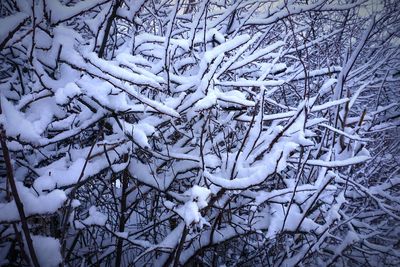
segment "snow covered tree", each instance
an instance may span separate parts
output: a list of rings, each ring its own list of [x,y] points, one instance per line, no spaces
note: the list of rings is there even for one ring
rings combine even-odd
[[[394,0],[369,1],[303,0],[243,0],[5,0],[0,2],[0,127],[1,154],[0,161],[0,264],[22,266],[201,266],[251,266],[392,265],[400,265],[399,141],[398,136],[400,62],[400,5]]]

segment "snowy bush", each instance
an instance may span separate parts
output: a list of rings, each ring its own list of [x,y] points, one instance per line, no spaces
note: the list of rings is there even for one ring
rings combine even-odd
[[[400,264],[399,140],[398,135],[400,63],[399,6],[394,0],[344,1],[176,0],[5,0],[0,3],[0,72],[2,173],[0,179],[0,264],[43,266],[192,266],[251,266],[394,265]]]

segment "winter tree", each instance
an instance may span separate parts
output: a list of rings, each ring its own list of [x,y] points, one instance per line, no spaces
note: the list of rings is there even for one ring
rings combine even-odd
[[[1,143],[0,172],[0,265],[17,266],[366,266],[400,266],[400,142],[399,136],[400,58],[400,4],[395,0],[278,0],[1,0],[0,5],[0,139]]]

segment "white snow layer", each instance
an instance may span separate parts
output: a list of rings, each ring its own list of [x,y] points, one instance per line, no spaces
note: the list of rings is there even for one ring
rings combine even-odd
[[[35,215],[43,215],[53,213],[57,211],[63,204],[67,198],[67,197],[64,191],[56,189],[47,194],[37,196],[36,192],[26,187],[22,183],[18,182],[16,184],[19,195],[23,205],[25,214],[26,216]],[[14,199],[10,202],[6,203],[0,203],[0,221],[14,221],[20,219],[18,211]]]
[[[37,256],[40,266],[45,267],[50,267],[57,266],[62,262],[62,257],[60,251],[61,246],[59,240],[52,237],[49,237],[37,235],[31,235],[35,252]]]

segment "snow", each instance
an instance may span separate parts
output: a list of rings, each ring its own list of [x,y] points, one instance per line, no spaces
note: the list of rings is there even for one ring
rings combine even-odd
[[[252,80],[240,79],[236,81],[229,81],[217,82],[216,84],[223,86],[229,86],[246,87],[250,87],[257,86],[255,87],[267,86],[271,86],[269,87],[275,86],[279,86],[285,83],[284,82],[283,80],[267,80],[263,81],[257,80]]]
[[[325,162],[327,161],[317,160],[309,160],[308,159],[307,164],[311,165],[327,167],[342,167],[357,164],[362,163],[367,161],[372,157],[366,156],[354,156],[356,157],[341,160],[333,161]]]
[[[146,0],[129,0],[124,2],[127,7],[128,8],[124,9],[121,8],[117,10],[117,15],[122,16],[120,17],[125,17],[127,20],[132,21],[134,20],[136,16],[135,16],[138,11],[139,11],[140,7],[144,4]]]
[[[131,54],[125,53],[120,53],[120,54],[116,56],[116,60],[123,66],[127,66],[131,70],[141,75],[142,76],[146,77],[159,83],[165,83],[165,81],[162,77],[158,76],[147,70],[141,67],[138,67],[137,64],[144,64],[146,65],[151,64],[143,59],[145,58],[140,58],[136,56],[132,56]]]
[[[204,160],[206,166],[211,168],[215,168],[221,165],[221,161],[219,157],[215,155],[211,154],[207,154],[209,155],[205,155]]]
[[[163,179],[163,180],[154,175],[147,165],[141,163],[140,161],[136,160],[131,160],[128,169],[132,176],[139,180],[141,182],[147,185],[152,187],[159,188],[162,190],[168,187],[172,180],[171,178]]]
[[[271,15],[267,17],[259,16],[261,17],[255,17],[247,21],[246,25],[251,25],[255,24],[260,25],[267,25],[272,24],[289,15],[293,15],[301,13],[306,11],[311,10],[321,5],[320,1],[315,3],[306,5],[301,5],[295,4],[293,3],[286,8],[282,8],[280,11],[276,10],[276,12]],[[267,13],[268,14],[263,14],[264,16],[269,14]]]
[[[332,79],[328,79],[321,87],[319,91],[319,94],[322,95],[326,94],[337,81],[337,79],[331,78]]]
[[[200,222],[201,215],[199,212],[198,206],[194,202],[190,201],[186,203],[181,207],[177,208],[176,211],[184,220],[187,226],[191,225],[192,221],[193,222],[197,223]]]
[[[56,91],[55,96],[56,103],[62,105],[68,103],[69,99],[70,99],[77,95],[81,93],[81,92],[80,88],[75,84],[77,83],[68,83],[64,88],[60,88]]]
[[[91,19],[89,19],[85,20],[85,23],[93,33],[98,31],[99,29],[104,27],[104,21],[106,20],[106,16],[108,15],[111,10],[112,6],[112,3],[107,3],[103,5],[102,9],[96,16]],[[100,31],[98,36],[98,40],[101,40],[104,36],[104,31]]]
[[[228,40],[222,44],[205,53],[204,55],[204,59],[205,59],[207,63],[211,63],[212,60],[217,57],[240,46],[246,42],[250,39],[250,35],[239,35],[241,36],[236,36],[234,39]]]
[[[135,124],[131,124],[125,121],[122,121],[123,127],[124,127],[124,131],[127,135],[131,136],[136,143],[140,146],[145,148],[149,148],[150,147],[147,136],[151,135],[154,133],[155,129],[153,126],[147,123],[142,122]]]
[[[74,64],[79,64],[83,62],[78,52],[74,49],[76,42],[83,42],[82,37],[77,32],[70,28],[60,25],[55,27],[53,31],[54,37],[52,45],[52,49],[50,54],[43,58],[49,65],[54,66],[57,64],[56,59],[57,59],[57,55],[61,46],[62,46],[61,54],[59,58],[66,59]],[[71,75],[65,75],[64,78],[66,78]],[[61,80],[61,82],[65,82],[65,80]],[[52,62],[48,62],[51,60]]]
[[[194,106],[195,110],[197,111],[207,109],[212,107],[212,106],[217,104],[217,96],[214,90],[209,90],[208,94],[203,98],[196,102],[196,103]]]
[[[79,14],[84,11],[89,10],[98,5],[106,2],[108,1],[90,0],[86,0],[78,3],[72,6],[68,6],[63,4],[58,0],[54,0],[50,1],[46,1],[46,6],[50,14],[51,20],[54,24],[67,20]]]
[[[29,108],[27,108],[28,112],[26,112],[26,119],[32,122],[32,124],[37,133],[44,134],[53,120],[55,116],[58,117],[64,115],[63,113],[58,110],[57,105],[52,99],[48,98],[44,98],[35,101],[34,103],[30,104]],[[41,138],[41,142],[43,142],[44,138]]]
[[[195,185],[190,189],[183,194],[185,195],[189,194],[190,196],[191,201],[195,201],[196,202],[199,209],[201,209],[207,206],[208,204],[207,200],[210,194],[211,193],[209,189]]]
[[[226,103],[220,103],[218,104],[225,107],[229,106],[236,105],[246,106],[250,107],[255,106],[255,102],[246,99],[246,97],[244,93],[237,90],[232,90],[225,92],[220,92],[216,87],[212,90],[210,89],[205,97],[197,101],[194,107],[194,111],[199,111],[211,108],[218,103],[218,100]]]
[[[208,172],[204,172],[204,176],[208,179],[213,183],[223,188],[230,189],[245,189],[259,184],[263,182],[268,176],[274,172],[276,167],[280,171],[285,168],[285,161],[284,157],[288,155],[291,151],[297,147],[297,144],[289,142],[285,144],[285,153],[278,149],[276,149],[269,154],[264,161],[257,166],[251,168],[247,171],[244,169],[241,170],[243,176],[230,180],[212,174]],[[281,153],[285,154],[281,159]]]
[[[348,98],[342,98],[344,99],[334,100],[330,101],[323,104],[313,106],[310,111],[311,112],[318,112],[329,108],[335,106],[343,104],[350,101]],[[286,112],[273,114],[268,114],[263,116],[263,120],[266,121],[270,121],[280,119],[288,118],[294,116],[296,113],[296,111],[290,111]],[[237,118],[240,120],[247,121],[251,121],[251,120],[250,116],[242,115]]]
[[[1,100],[2,115],[1,113],[0,118],[0,123],[5,127],[7,136],[18,137],[24,141],[35,143],[39,143],[41,137],[40,136],[41,133],[37,131],[31,121],[27,120],[22,112],[18,111],[15,106],[4,97],[2,95]]]
[[[350,110],[353,106],[355,102],[359,97],[359,96],[367,87],[368,85],[369,87],[370,83],[369,81],[365,83],[357,89],[357,90],[353,95],[350,100],[349,104],[349,108]]]
[[[37,196],[33,190],[26,187],[21,183],[17,182],[16,184],[20,198],[24,207],[24,211],[26,216],[37,215],[43,215],[50,214],[55,212],[62,207],[67,198],[67,197],[64,191],[56,189],[52,191],[47,194]],[[19,215],[14,199],[10,202],[6,203],[0,203],[0,221],[14,221],[19,220]]]
[[[116,235],[121,238],[127,239],[129,235],[129,233],[127,232],[115,232],[115,236]]]
[[[54,267],[59,265],[62,261],[62,257],[60,252],[61,246],[59,240],[52,237],[49,237],[37,235],[31,235],[35,252],[39,262],[40,266],[47,267]]]
[[[362,141],[371,141],[371,140],[366,138],[362,138],[355,134],[353,134],[353,135],[340,130],[333,127],[324,123],[320,123],[319,125],[337,133],[347,137],[348,138],[353,140]]]
[[[211,192],[209,189],[195,185],[191,188],[186,191],[183,195],[189,198],[189,199],[184,205],[177,208],[174,210],[185,220],[186,226],[190,226],[193,223],[199,223],[201,228],[204,225],[208,225],[207,221],[203,218],[200,212],[201,209],[205,208],[208,204],[207,200]]]
[[[236,53],[224,63],[224,64],[218,71],[215,76],[216,79],[220,77],[228,68],[232,66],[243,53],[258,39],[260,38],[261,34],[257,33],[246,43],[238,49]],[[225,42],[225,39],[221,40],[220,39],[220,43]]]
[[[82,204],[81,203],[79,200],[75,199],[73,199],[71,203],[71,207],[74,208],[78,207]]]
[[[327,255],[339,256],[344,252],[363,260],[359,253],[378,254],[380,250],[397,255],[392,247],[397,228],[389,228],[398,217],[397,188],[399,184],[395,136],[396,118],[399,114],[393,87],[396,82],[396,55],[391,38],[377,47],[374,43],[383,37],[379,34],[371,35],[372,25],[383,21],[371,19],[369,26],[353,15],[352,23],[336,28],[331,21],[320,26],[313,16],[305,16],[305,23],[288,23],[288,16],[317,11],[341,16],[361,2],[338,6],[319,0],[312,3],[256,1],[193,1],[193,11],[185,12],[189,1],[164,1],[125,0],[117,8],[117,17],[108,20],[116,0],[49,1],[15,1],[18,7],[7,6],[0,21],[0,45],[7,41],[2,69],[0,126],[5,130],[17,187],[41,266],[56,266],[62,263],[59,240],[44,235],[58,236],[46,222],[49,218],[68,233],[63,240],[72,251],[67,265],[96,265],[113,262],[116,251],[115,241],[124,241],[123,262],[129,265],[190,265],[190,259],[207,261],[207,248],[216,247],[216,263],[223,265],[242,265],[245,255],[269,252],[278,247],[274,255],[282,266],[311,265]],[[8,264],[7,257],[17,237],[13,224],[20,229],[19,215],[14,199],[6,195],[7,184],[3,178],[0,194],[1,249],[0,264]],[[119,232],[119,214],[123,198],[127,207],[124,229]],[[106,40],[105,53],[99,58],[99,47]],[[338,37],[344,32],[353,36],[348,40]],[[106,25],[111,25],[109,36],[104,36]],[[384,131],[383,139],[376,139],[378,131]],[[41,226],[33,216],[45,219]],[[122,178],[129,177],[126,189]],[[256,250],[261,243],[267,250]],[[388,243],[387,249],[376,242]],[[360,32],[350,30],[354,24]],[[371,58],[362,58],[374,51]],[[350,244],[355,250],[345,250]],[[305,73],[302,62],[308,66]],[[359,126],[361,113],[364,120]]]
[[[157,43],[163,45],[165,41],[165,38],[160,36],[155,35],[148,33],[143,33],[135,37],[135,48],[138,52],[143,50],[147,50],[149,48],[149,44],[153,45]],[[189,46],[189,42],[185,40],[182,40],[171,38],[170,42],[172,45],[176,45],[184,49],[184,50],[188,50]],[[160,52],[159,57],[161,58],[162,56],[161,51],[152,51],[157,54]],[[163,46],[157,46],[161,48]],[[166,49],[161,49],[164,50]]]
[[[153,87],[157,89],[162,89],[158,82],[153,79],[154,75],[148,77],[143,75],[139,75],[135,73],[124,68],[119,67],[116,63],[108,61],[102,59],[97,57],[96,53],[88,53],[84,58],[104,73],[108,74],[122,81],[127,82],[134,84],[145,85]]]
[[[88,226],[96,225],[99,226],[103,226],[105,225],[107,220],[107,216],[104,214],[98,211],[96,206],[91,206],[89,209],[89,215],[86,219],[82,220],[81,221],[77,220],[74,221],[74,225],[76,229],[82,229]]]
[[[229,69],[236,69],[241,67],[252,62],[261,57],[263,57],[270,53],[278,48],[282,47],[285,43],[282,41],[278,41],[262,49],[258,50],[250,55],[248,55],[242,60],[238,62],[233,64]]]
[[[38,191],[40,193],[44,191],[52,190],[56,187],[70,186],[80,181],[80,182],[84,181],[89,177],[98,173],[109,166],[108,162],[103,158],[95,157],[88,162],[84,170],[86,159],[81,157],[88,155],[88,149],[85,150],[71,150],[70,154],[72,157],[72,161],[69,161],[65,158],[61,158],[60,160],[56,161],[44,168],[40,168],[36,169],[37,173],[41,175],[35,181],[33,185]],[[116,150],[111,151],[107,154],[112,162],[120,153],[126,152],[127,148],[123,146]],[[98,152],[104,151],[104,147],[97,147]],[[97,153],[94,150],[93,154]]]
[[[0,18],[0,25],[2,25],[0,29],[0,44],[1,44],[8,38],[12,36],[9,36],[11,31],[15,31],[13,30],[21,23],[28,18],[28,14],[26,14],[22,12],[19,12],[12,15]]]

